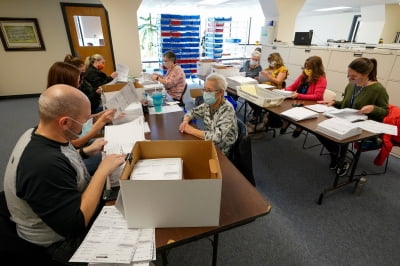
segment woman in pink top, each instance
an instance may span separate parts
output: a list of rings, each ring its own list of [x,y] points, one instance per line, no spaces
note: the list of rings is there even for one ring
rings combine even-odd
[[[285,88],[285,90],[294,92],[292,99],[305,100],[311,100],[318,101],[323,100],[323,96],[327,85],[327,82],[323,65],[322,60],[319,56],[312,56],[305,60],[303,71],[291,85]],[[283,135],[290,124],[288,122],[284,122],[280,132]],[[301,128],[296,128],[292,135],[294,137],[298,137],[301,132]]]
[[[180,66],[176,64],[176,55],[172,51],[168,51],[163,54],[163,65],[167,68],[167,72],[164,76],[157,74],[153,74],[151,78],[154,81],[158,81],[163,84],[167,92],[173,99],[177,101],[181,101],[183,96],[184,89],[186,84],[186,77],[184,72]]]

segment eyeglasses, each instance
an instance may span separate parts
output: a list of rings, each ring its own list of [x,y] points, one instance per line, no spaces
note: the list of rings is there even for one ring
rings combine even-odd
[[[88,120],[86,120],[86,121],[82,123],[70,117],[68,117],[68,118],[77,123],[83,127],[84,125]]]

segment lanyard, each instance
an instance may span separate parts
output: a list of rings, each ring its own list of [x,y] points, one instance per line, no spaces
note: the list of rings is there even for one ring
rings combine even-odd
[[[368,80],[367,83],[363,86],[357,91],[356,90],[356,86],[357,88],[356,84],[354,84],[353,89],[353,91],[350,102],[350,108],[353,108],[354,103],[355,99],[364,89],[367,85],[368,84]]]

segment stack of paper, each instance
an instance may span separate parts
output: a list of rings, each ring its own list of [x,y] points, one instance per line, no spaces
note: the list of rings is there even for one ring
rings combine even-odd
[[[295,121],[299,121],[313,118],[317,118],[319,115],[318,113],[310,110],[303,107],[295,107],[281,113],[282,116],[285,116]]]
[[[329,107],[324,113],[325,116],[330,117],[336,117],[341,118],[347,120],[351,122],[367,120],[368,118],[368,116],[363,114],[359,114],[359,110],[350,108],[338,109],[334,107]]]
[[[321,132],[327,135],[337,139],[340,140],[348,138],[362,133],[362,129],[355,124],[350,122],[347,120],[340,118],[332,118],[326,120],[319,123],[316,129],[317,132]]]
[[[160,158],[158,159],[147,159],[139,160],[135,165],[132,171],[131,175],[131,179],[140,180],[182,180],[182,166],[183,162],[181,158]]]
[[[294,94],[293,91],[289,91],[282,89],[274,89],[271,91],[273,91],[285,97],[285,98],[289,98]]]
[[[84,240],[71,258],[69,262],[85,262],[91,265],[149,265],[149,262],[156,260],[155,237],[155,228],[141,229],[129,229],[126,221],[121,213],[113,206],[104,206],[99,215],[94,222]]]
[[[238,86],[249,84],[258,84],[258,81],[254,79],[249,77],[239,76],[231,76],[233,77],[228,77],[226,78],[228,85],[228,87],[234,89]]]

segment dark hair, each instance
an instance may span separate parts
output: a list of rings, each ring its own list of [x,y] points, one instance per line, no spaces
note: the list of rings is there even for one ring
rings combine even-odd
[[[321,57],[317,56],[312,56],[308,58],[307,58],[304,64],[304,68],[310,69],[312,70],[312,74],[310,78],[310,83],[316,82],[321,76],[325,76],[324,66],[323,65]],[[308,77],[303,73],[302,83],[306,82],[306,81]]]
[[[253,50],[260,52],[261,54],[262,50],[260,47],[259,47],[257,47]]]
[[[354,59],[348,66],[348,67],[357,72],[364,75],[368,75],[369,80],[372,81],[377,81],[377,60],[373,58],[369,59],[364,57],[359,57],[361,58]]]
[[[47,87],[48,88],[56,84],[64,84],[72,86],[78,89],[79,83],[80,70],[72,64],[64,62],[55,62],[50,68],[48,72]]]
[[[82,59],[78,58],[80,57],[75,57],[70,54],[69,54],[65,56],[64,61],[65,62],[69,63],[79,68],[80,67],[86,64],[85,63]]]
[[[165,56],[168,60],[172,60],[175,65],[176,61],[176,57],[175,53],[171,51],[168,51],[164,53],[163,56],[164,58]]]

